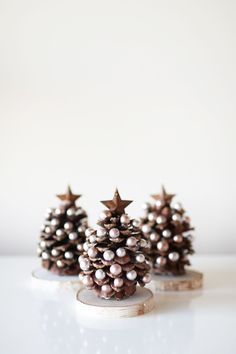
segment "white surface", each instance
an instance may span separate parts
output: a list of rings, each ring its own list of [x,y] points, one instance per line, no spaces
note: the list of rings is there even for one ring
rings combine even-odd
[[[68,182],[84,196],[80,203],[90,210],[92,224],[96,221],[102,206],[97,202],[111,197],[115,187],[119,187],[122,196],[136,200],[127,210],[134,216],[139,215],[141,203],[158,190],[161,183],[165,183],[169,190],[176,193],[192,217],[193,223],[197,228],[195,245],[198,252],[236,252],[235,219],[236,182],[235,153],[236,107],[235,92],[236,72],[235,68],[236,56],[236,0],[170,0],[166,1],[156,0],[98,0],[39,0],[1,0],[0,11],[0,207],[1,211],[0,234],[1,254],[34,253],[39,230],[46,207],[56,205],[54,194],[63,192]]]
[[[136,318],[116,320],[93,320],[80,317],[76,311],[76,305],[75,294],[68,292],[59,293],[52,298],[50,293],[48,295],[30,288],[31,271],[39,261],[32,258],[0,258],[0,277],[1,281],[0,302],[0,343],[1,353],[8,354],[52,354],[56,353],[85,354],[110,354],[111,350],[119,354],[167,353],[184,354],[206,354],[210,353],[219,354],[232,354],[235,350],[236,306],[236,256],[223,256],[199,257],[195,256],[194,268],[204,272],[204,290],[181,293],[160,293],[156,296],[157,304],[156,308],[153,312]]]

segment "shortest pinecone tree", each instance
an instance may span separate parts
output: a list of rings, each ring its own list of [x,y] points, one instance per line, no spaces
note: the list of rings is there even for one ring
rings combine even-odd
[[[153,269],[156,274],[167,275],[181,275],[185,273],[185,266],[190,264],[187,256],[194,253],[192,246],[192,237],[191,232],[193,229],[190,224],[190,219],[185,215],[185,211],[182,207],[180,203],[172,202],[174,195],[166,193],[166,192],[163,186],[161,192],[162,193],[151,196],[155,199],[155,203],[145,203],[143,207],[145,216],[141,220],[142,227],[141,227],[144,237],[151,242],[151,247],[148,253],[153,265]]]
[[[84,285],[89,289],[93,289],[99,297],[107,299],[114,298],[118,300],[132,296],[135,293],[137,284],[143,286],[151,280],[151,276],[149,272],[150,266],[141,250],[145,248],[147,241],[142,238],[141,231],[139,227],[134,226],[133,222],[125,212],[125,209],[132,201],[122,200],[119,193],[116,189],[113,200],[101,201],[109,210],[102,211],[98,224],[100,229],[94,230],[90,228],[86,230],[87,240],[84,245],[84,254],[79,257],[80,266],[82,270],[80,276]]]
[[[40,240],[38,247],[38,254],[42,261],[42,265],[44,268],[60,275],[78,275],[80,272],[80,268],[78,258],[83,252],[83,244],[85,241],[85,231],[88,226],[87,223],[87,213],[80,207],[76,206],[75,202],[81,196],[73,194],[69,186],[66,194],[58,195],[57,196],[62,202],[58,208],[51,208],[47,210],[46,216],[46,220],[41,229]]]

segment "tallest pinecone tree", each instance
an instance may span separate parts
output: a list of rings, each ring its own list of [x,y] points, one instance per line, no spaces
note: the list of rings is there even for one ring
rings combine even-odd
[[[149,251],[149,255],[153,263],[153,269],[156,274],[171,275],[181,275],[185,273],[185,266],[190,264],[187,256],[194,253],[192,246],[192,239],[191,232],[193,229],[190,224],[190,219],[185,215],[185,211],[182,207],[180,203],[172,202],[174,194],[168,194],[163,186],[161,192],[162,193],[151,196],[156,200],[154,204],[148,203],[144,203],[145,216],[141,219],[142,225],[142,231],[145,236],[151,243],[151,247]]]
[[[80,272],[80,267],[78,261],[78,257],[83,253],[83,244],[85,240],[85,230],[87,227],[87,214],[83,209],[75,204],[76,200],[81,196],[72,193],[72,192],[69,186],[66,193],[56,196],[62,201],[58,208],[48,208],[46,215],[46,220],[42,227],[38,249],[38,254],[41,258],[43,267],[51,271],[60,275],[78,275]]]

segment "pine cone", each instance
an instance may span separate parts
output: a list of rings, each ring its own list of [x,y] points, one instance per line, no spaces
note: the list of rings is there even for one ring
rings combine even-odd
[[[140,250],[143,245],[147,243],[142,237],[140,228],[134,226],[127,214],[120,214],[115,207],[114,210],[109,210],[105,211],[101,214],[101,218],[98,224],[100,227],[97,231],[92,229],[86,229],[87,242],[84,245],[85,253],[79,257],[80,266],[82,270],[82,280],[88,289],[93,289],[98,296],[102,298],[109,299],[113,297],[117,300],[129,297],[135,293],[137,284],[143,286],[152,279],[149,273],[150,267],[144,255]]]
[[[57,208],[51,208],[47,210],[46,216],[46,220],[41,229],[40,240],[38,247],[38,254],[42,259],[42,266],[51,271],[60,275],[78,275],[80,272],[80,267],[78,261],[78,257],[83,253],[83,244],[85,241],[85,231],[88,226],[87,221],[87,214],[82,208],[75,205],[75,200],[80,196],[73,195],[69,188],[67,194],[58,196],[64,202]]]
[[[185,212],[180,203],[172,203],[172,198],[175,196],[166,192],[163,186],[161,194],[151,196],[156,200],[155,204],[145,203],[144,207],[145,211],[145,215],[141,220],[142,228],[142,232],[144,236],[151,244],[148,255],[153,263],[153,269],[156,274],[171,275],[181,275],[185,273],[185,266],[190,264],[187,256],[193,253],[191,232],[193,229],[190,224],[190,219],[186,217]]]

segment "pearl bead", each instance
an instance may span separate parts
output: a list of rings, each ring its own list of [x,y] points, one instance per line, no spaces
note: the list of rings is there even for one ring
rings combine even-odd
[[[85,232],[85,236],[88,237],[89,237],[94,233],[94,229],[90,228],[87,228]]]
[[[148,219],[149,221],[153,221],[157,218],[157,214],[155,213],[149,213],[148,215]]]
[[[183,237],[181,235],[177,235],[173,237],[174,242],[179,243],[181,243],[183,241]]]
[[[78,244],[77,246],[77,250],[80,251],[84,250],[83,249],[83,244]]]
[[[108,293],[111,292],[112,289],[111,289],[110,285],[106,284],[102,286],[101,289],[104,293]]]
[[[86,258],[85,258],[80,261],[80,265],[81,269],[86,271],[89,270],[90,264],[89,260]]]
[[[73,224],[70,222],[66,222],[64,225],[64,229],[69,230],[73,229]]]
[[[165,265],[167,261],[165,257],[159,256],[158,258],[157,256],[156,263],[160,266],[164,266]]]
[[[51,225],[56,226],[60,224],[58,223],[60,223],[58,219],[52,219],[51,221]]]
[[[64,213],[65,211],[65,209],[63,208],[56,208],[55,210],[55,214],[58,215],[60,215]]]
[[[78,261],[79,263],[86,258],[85,257],[84,255],[80,255],[78,258]]]
[[[56,231],[56,236],[58,236],[60,238],[64,237],[65,233],[64,230],[60,229]]]
[[[151,227],[148,225],[146,224],[142,226],[142,232],[145,233],[149,233],[151,231]]]
[[[47,252],[43,252],[42,255],[43,260],[48,260],[49,258],[49,254]]]
[[[111,261],[114,257],[115,256],[114,252],[110,250],[106,250],[103,254],[103,258],[107,261]]]
[[[92,258],[95,258],[98,252],[97,252],[96,248],[92,247],[88,249],[88,256]]]
[[[126,245],[130,247],[134,247],[136,245],[137,241],[138,240],[134,237],[133,236],[129,237],[126,241]]]
[[[169,247],[168,242],[167,243],[164,239],[163,241],[159,241],[157,244],[157,249],[162,252],[163,252],[167,251]]]
[[[141,220],[137,219],[135,219],[135,221],[134,219],[132,223],[134,227],[140,227],[141,225]]]
[[[150,235],[150,240],[154,242],[157,242],[159,240],[160,236],[160,235],[155,232],[152,232]]]
[[[75,215],[75,210],[76,212],[75,208],[69,208],[66,213],[67,213],[68,217],[69,216]]]
[[[122,216],[121,214],[120,221],[122,224],[129,224],[130,220],[129,216],[127,214],[123,214]]]
[[[182,206],[182,204],[178,202],[174,202],[176,203],[173,203],[173,207],[174,209],[179,211],[183,209]]]
[[[141,207],[143,208],[141,209],[148,210],[150,206],[150,204],[148,203],[143,203]]]
[[[58,250],[54,249],[53,248],[51,252],[52,256],[57,257],[60,253]]]
[[[82,281],[84,285],[89,287],[93,286],[94,282],[93,283],[93,278],[90,276],[89,275],[85,275],[84,277],[83,275],[83,279]]]
[[[106,236],[107,231],[105,230],[107,229],[101,228],[97,230],[97,237],[102,237]]]
[[[91,243],[95,243],[96,241],[96,236],[95,235],[91,235],[89,238],[89,242]]]
[[[122,269],[120,265],[118,264],[115,264],[111,265],[110,269],[110,273],[114,275],[119,275],[122,271]]]
[[[108,210],[104,210],[106,211],[101,212],[99,216],[100,220],[104,220],[111,217],[112,215],[110,211]]]
[[[52,214],[53,210],[52,208],[47,208],[46,213],[48,214]]]
[[[76,232],[71,232],[73,233],[70,233],[68,237],[69,237],[70,240],[74,240],[77,239],[78,236]]]
[[[112,238],[116,238],[119,237],[120,233],[120,231],[116,228],[112,228],[109,232],[109,236]]]
[[[86,228],[85,226],[79,226],[77,230],[80,234],[81,233],[85,232]]]
[[[45,232],[48,234],[52,233],[51,232],[51,227],[50,226],[46,226],[45,228]]]
[[[64,264],[63,263],[61,260],[57,260],[56,264],[58,268],[59,266],[59,268],[63,267]]]
[[[173,252],[168,255],[168,256],[170,260],[174,262],[178,261],[179,257],[179,254],[177,252]]]
[[[72,259],[73,257],[73,253],[68,251],[66,253],[65,251],[64,257],[67,259]]]
[[[118,248],[116,251],[116,255],[119,257],[124,257],[126,254],[126,250],[123,248]]]
[[[142,254],[137,254],[136,257],[136,261],[139,263],[143,263],[145,260],[145,256]]]
[[[166,217],[161,215],[159,216],[158,216],[156,220],[157,224],[161,224],[166,222]]]
[[[136,271],[134,270],[130,270],[132,271],[128,271],[126,274],[127,279],[131,280],[132,281],[136,279],[137,275]]]
[[[178,221],[179,223],[182,219],[182,216],[181,215],[176,213],[177,214],[173,214],[172,216],[172,220],[174,221]]]
[[[40,247],[38,247],[37,250],[37,254],[40,255],[41,255],[41,251],[42,251]]]
[[[140,242],[140,247],[145,248],[147,247],[147,241],[145,239],[141,239]]]
[[[171,231],[167,229],[162,232],[163,237],[167,238],[171,237]]]
[[[122,287],[124,283],[124,282],[122,278],[115,278],[114,281],[114,286],[117,287]]]
[[[40,246],[43,250],[46,246],[46,242],[44,240],[40,242]]]
[[[101,269],[97,269],[95,273],[95,275],[96,279],[101,280],[103,280],[106,276],[105,272]]]
[[[89,245],[86,241],[83,245],[83,249],[87,252],[89,248]]]
[[[152,274],[148,273],[147,274],[146,273],[142,279],[144,283],[149,283],[151,280],[151,275]]]
[[[158,206],[158,208],[162,206],[162,201],[160,200],[156,200],[155,204],[157,208]]]

